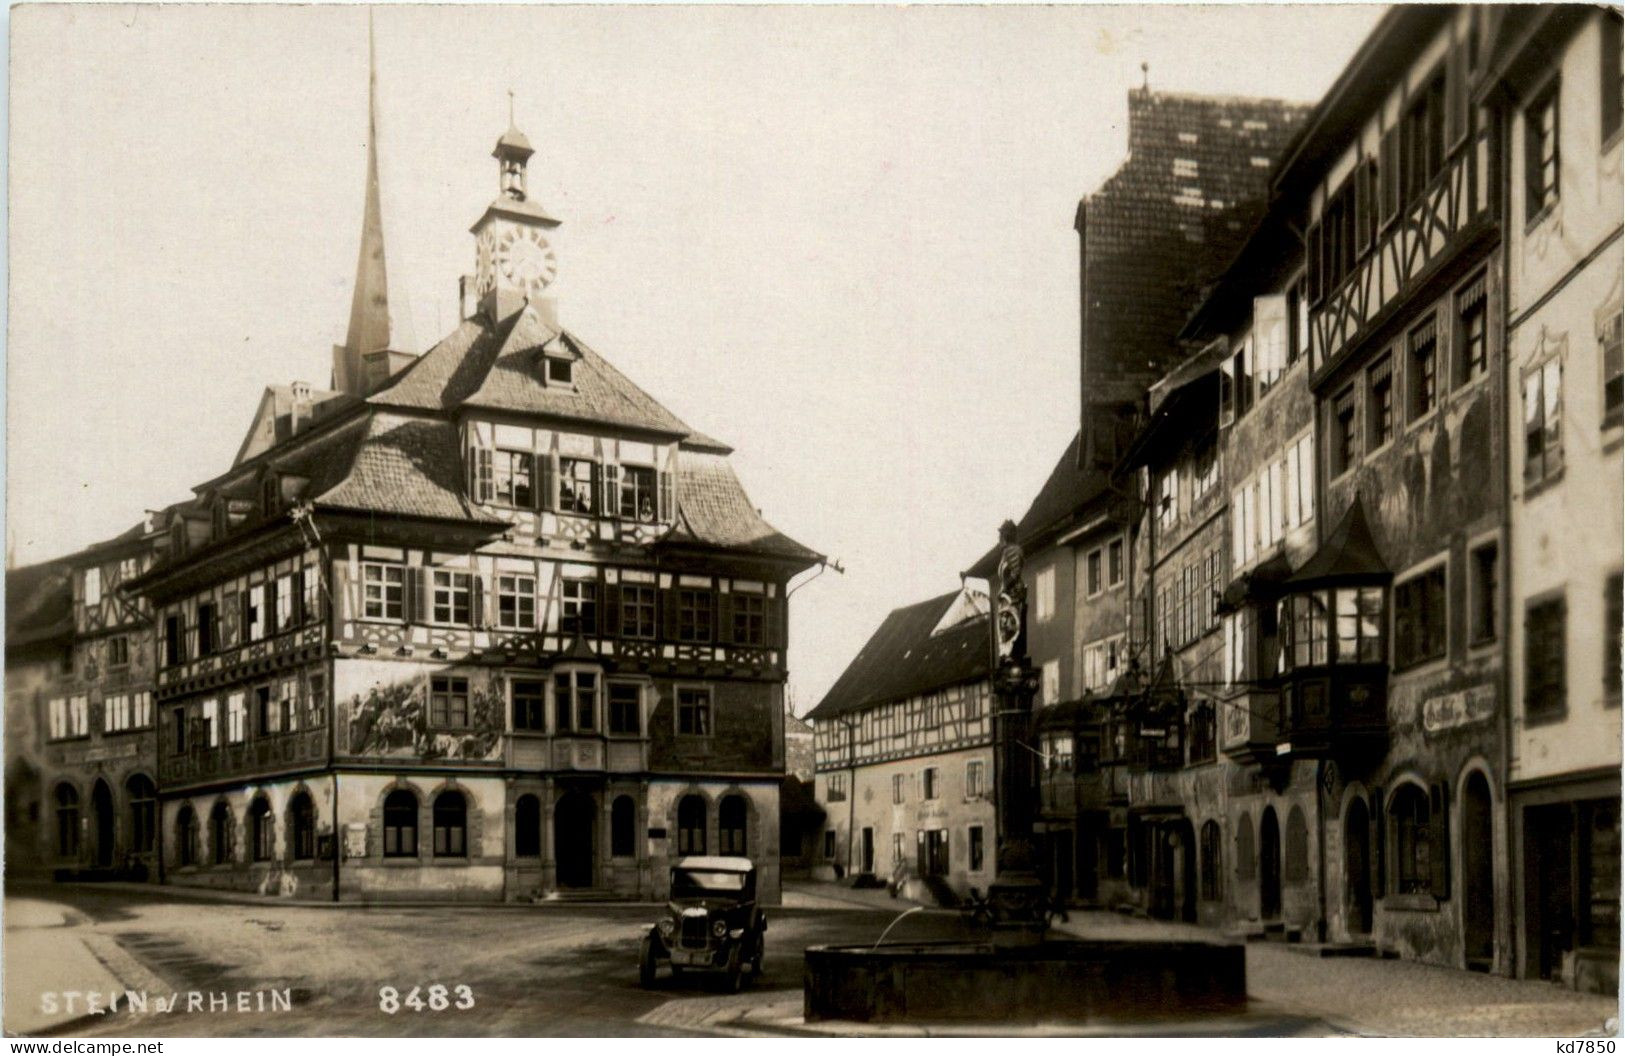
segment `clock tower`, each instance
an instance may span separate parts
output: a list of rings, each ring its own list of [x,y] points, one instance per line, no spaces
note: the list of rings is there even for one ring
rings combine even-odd
[[[499,166],[499,193],[471,229],[476,241],[475,291],[481,311],[494,323],[503,320],[528,303],[537,307],[549,321],[557,321],[549,289],[558,271],[552,236],[561,222],[529,198],[526,187],[526,164],[534,152],[526,136],[514,126],[510,115],[510,128],[500,137],[492,154]]]

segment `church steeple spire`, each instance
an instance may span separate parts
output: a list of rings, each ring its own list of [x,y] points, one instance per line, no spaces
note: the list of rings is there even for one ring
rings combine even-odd
[[[372,16],[369,10],[368,38],[369,77],[367,146],[368,154],[362,231],[348,329],[344,345],[334,347],[332,388],[355,395],[366,395],[412,357],[404,350],[411,337],[400,324],[405,303],[392,304],[386,259],[379,176],[379,132],[376,52]]]

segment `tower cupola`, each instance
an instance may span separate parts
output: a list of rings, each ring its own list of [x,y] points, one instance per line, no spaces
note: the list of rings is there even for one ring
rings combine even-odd
[[[503,320],[528,303],[536,306],[550,320],[556,318],[551,297],[546,294],[557,274],[557,262],[552,237],[560,222],[528,196],[526,166],[535,149],[513,121],[510,95],[510,123],[491,153],[499,164],[499,193],[471,229],[476,241],[476,266],[474,287],[481,311],[494,322]]]

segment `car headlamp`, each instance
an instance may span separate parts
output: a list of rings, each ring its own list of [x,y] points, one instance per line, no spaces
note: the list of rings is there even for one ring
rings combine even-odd
[[[725,935],[727,931],[727,925],[725,920],[719,919],[713,923],[712,930],[713,935],[719,938]]]
[[[669,937],[675,930],[675,923],[670,917],[661,919],[658,923],[658,927],[661,934]]]

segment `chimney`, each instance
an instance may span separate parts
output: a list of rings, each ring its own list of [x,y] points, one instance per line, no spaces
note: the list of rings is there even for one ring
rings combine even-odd
[[[294,436],[309,422],[312,416],[311,383],[296,380],[291,383],[291,405],[289,415],[289,433]]]
[[[464,275],[459,278],[458,289],[459,320],[466,321],[474,317],[479,311],[479,299],[476,294],[475,281],[475,275]]]

